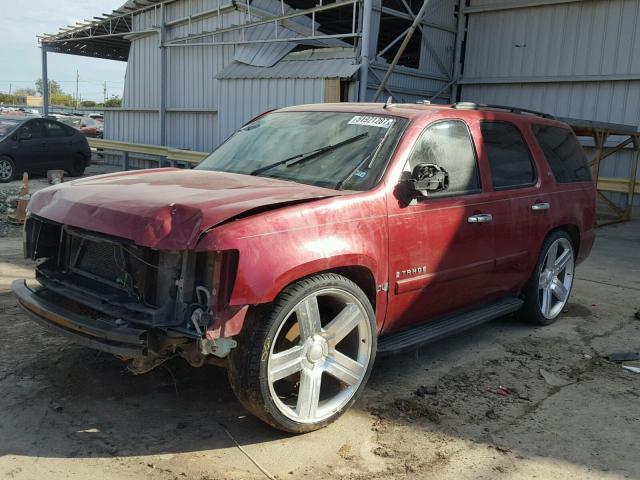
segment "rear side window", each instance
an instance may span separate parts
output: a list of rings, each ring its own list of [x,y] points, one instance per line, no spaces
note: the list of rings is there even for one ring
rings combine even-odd
[[[409,175],[418,164],[424,163],[435,164],[445,169],[449,174],[449,188],[442,192],[430,196],[439,196],[460,195],[480,192],[481,188],[476,159],[475,151],[467,125],[459,120],[447,120],[428,125],[417,141],[405,168],[405,175]]]
[[[69,136],[68,132],[62,125],[49,121],[45,121],[45,127],[47,131],[47,135],[54,138],[57,137],[64,137]]]
[[[566,183],[591,181],[591,173],[586,163],[586,159],[581,146],[573,132],[567,129],[558,127],[543,125],[533,125],[532,129],[554,174],[556,181],[560,183]]]
[[[496,122],[482,121],[481,130],[490,166],[494,189],[501,190],[529,186],[535,183],[536,175],[529,150],[520,132],[516,126],[507,122]]]

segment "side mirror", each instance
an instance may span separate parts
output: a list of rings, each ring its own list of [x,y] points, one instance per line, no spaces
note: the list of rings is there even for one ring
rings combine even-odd
[[[32,134],[30,132],[26,131],[21,131],[19,134],[19,140],[29,140],[32,138]]]
[[[398,192],[401,200],[408,204],[414,199],[427,197],[432,194],[444,191],[449,188],[449,174],[445,169],[435,164],[425,163],[421,163],[414,168],[410,178],[403,179],[398,186]]]

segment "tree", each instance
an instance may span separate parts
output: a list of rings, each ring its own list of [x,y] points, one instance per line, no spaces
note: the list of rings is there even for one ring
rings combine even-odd
[[[59,83],[54,80],[48,80],[49,88],[49,92],[51,96],[58,94],[63,94],[62,88]],[[35,83],[38,94],[42,95],[44,94],[43,85],[42,79],[38,79]]]
[[[13,94],[13,95],[18,96],[33,96],[37,95],[35,89],[31,88],[19,88],[21,89],[16,89]]]
[[[70,94],[62,93],[57,93],[50,96],[50,104],[60,106],[68,106],[70,107],[75,105],[74,98]]]
[[[83,101],[79,104],[83,107],[87,107],[91,108],[96,107],[97,103],[94,101],[88,100],[84,100],[86,101]]]
[[[13,104],[17,103],[15,95],[12,94],[0,93],[0,104]]]
[[[109,108],[120,107],[121,107],[122,103],[122,99],[120,97],[116,96],[112,96],[112,97],[108,99],[105,103],[105,107]]]

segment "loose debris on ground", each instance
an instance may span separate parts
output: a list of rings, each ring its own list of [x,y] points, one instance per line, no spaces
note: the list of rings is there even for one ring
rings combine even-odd
[[[21,230],[21,226],[8,221],[7,217],[17,206],[17,204],[21,187],[11,184],[7,186],[0,184],[0,238],[8,236],[14,236]]]

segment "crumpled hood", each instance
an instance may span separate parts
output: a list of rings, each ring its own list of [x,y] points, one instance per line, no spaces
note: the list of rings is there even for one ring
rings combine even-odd
[[[103,175],[74,181],[47,188],[34,194],[29,204],[30,213],[67,225],[133,240],[138,245],[167,250],[178,250],[194,248],[202,232],[240,214],[254,209],[339,195],[343,192],[274,179],[219,172],[168,168],[142,171],[134,171]]]

